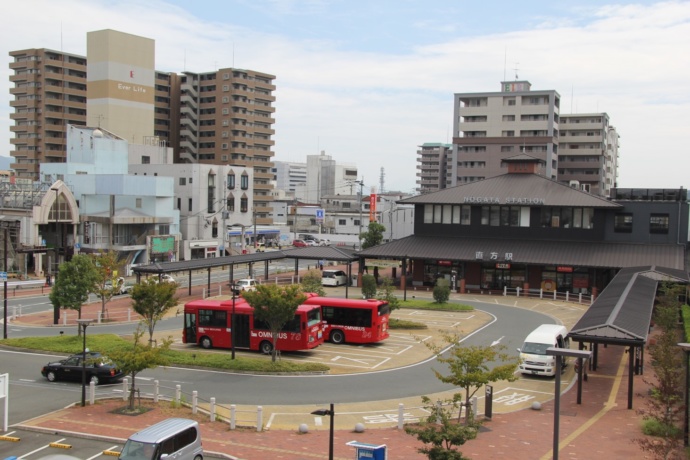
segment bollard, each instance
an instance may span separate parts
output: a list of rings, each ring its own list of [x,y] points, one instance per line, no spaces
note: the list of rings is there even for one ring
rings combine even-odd
[[[555,289],[553,292],[553,299],[554,301],[557,300],[557,292]]]
[[[158,403],[159,401],[159,382],[158,380],[154,380],[154,392],[153,399],[155,403]]]
[[[67,325],[67,316],[68,316],[66,311],[64,311],[63,314],[64,314],[63,319],[63,325]]]
[[[404,425],[404,406],[401,402],[398,407],[398,424],[397,428],[399,429],[403,429]]]
[[[441,418],[440,413],[441,415],[441,410],[442,404],[440,400],[437,400],[436,406],[437,408],[437,416],[436,423],[439,424],[441,423]]]
[[[175,398],[174,400],[175,404],[179,404],[181,400],[181,385],[177,384],[176,386],[175,393]]]
[[[236,405],[232,404],[230,408],[230,426],[231,430],[234,430],[236,426]]]
[[[539,295],[540,299],[543,299],[543,289],[540,289],[540,293]]]
[[[582,293],[579,293],[578,298],[578,303],[580,303],[581,305],[582,301]]]
[[[102,320],[102,313],[99,311],[97,314],[97,324],[101,324]]]
[[[131,309],[128,309],[127,312],[127,321],[130,322],[131,320]]]
[[[125,401],[127,400],[128,386],[128,379],[126,378],[125,377],[122,381],[123,388],[122,393],[123,391],[123,400]]]
[[[95,382],[91,381],[89,384],[89,405],[94,405],[95,403]]]
[[[519,297],[520,297],[520,289],[518,286],[516,289],[516,296]]]
[[[214,422],[216,418],[216,409],[215,405],[216,401],[215,397],[211,397],[210,400],[209,413],[210,411],[210,422]]]
[[[13,307],[12,321],[15,321],[17,316],[17,307],[15,307],[17,306]]]
[[[199,391],[195,390],[192,393],[192,412],[193,414],[197,414],[198,392]]]
[[[504,286],[503,291],[503,296],[507,296],[507,286]]]
[[[203,288],[202,291],[202,299],[205,299],[207,297],[206,294],[206,288]]]
[[[22,317],[23,316],[22,309],[22,305],[18,305],[18,311],[19,309],[18,317]]]
[[[476,416],[478,409],[478,399],[476,396],[471,398],[471,404],[473,416]]]
[[[262,406],[258,406],[257,409],[257,432],[261,432],[262,431],[262,427],[263,411]]]
[[[568,302],[569,300],[569,296],[570,292],[568,291],[566,291],[566,296],[565,301]]]

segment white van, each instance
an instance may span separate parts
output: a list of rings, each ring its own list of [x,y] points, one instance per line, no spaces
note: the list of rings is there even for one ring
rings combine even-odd
[[[118,458],[122,460],[163,460],[168,457],[178,460],[203,460],[203,452],[198,421],[180,418],[170,418],[149,427],[132,435],[125,444]]]
[[[562,325],[548,324],[543,324],[538,327],[527,336],[522,347],[517,349],[520,354],[520,358],[519,371],[524,374],[554,376],[556,367],[555,357],[546,355],[546,350],[551,347],[555,347],[567,349],[570,348],[570,341],[567,337],[568,332],[566,327]]]

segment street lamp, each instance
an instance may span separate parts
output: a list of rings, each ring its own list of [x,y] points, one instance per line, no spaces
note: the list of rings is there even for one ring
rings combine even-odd
[[[77,319],[78,326],[82,329],[83,337],[83,345],[82,368],[82,392],[81,407],[85,407],[86,385],[86,329],[88,325],[90,325],[93,320],[91,319]]]
[[[690,390],[690,343],[678,343],[677,345],[684,351],[686,376],[685,383],[685,388],[684,399],[685,403],[684,426],[684,445],[686,448],[689,444],[689,434],[690,418],[688,410],[690,409],[688,406],[690,402],[689,394]]]
[[[335,415],[334,410],[334,405],[332,402],[330,405],[330,409],[321,409],[311,412],[312,415],[325,416],[330,416],[330,425],[329,448],[329,460],[334,460],[334,450],[333,446],[334,440],[334,419]]]
[[[552,460],[558,460],[559,448],[559,429],[560,395],[562,361],[563,357],[569,357],[585,359],[589,359],[591,355],[591,351],[579,350],[575,350],[553,347],[549,347],[546,351],[546,355],[555,356],[556,360],[555,381],[555,396],[554,419],[553,450]]]

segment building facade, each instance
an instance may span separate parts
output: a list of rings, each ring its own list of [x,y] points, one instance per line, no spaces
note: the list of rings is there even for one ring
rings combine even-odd
[[[9,91],[13,97],[10,104],[14,111],[10,116],[14,123],[9,129],[15,134],[10,140],[13,147],[10,151],[10,155],[14,160],[10,166],[16,173],[17,177],[34,181],[39,179],[39,164],[44,163],[63,163],[66,158],[66,124],[78,125],[86,125],[87,77],[87,65],[85,57],[47,49],[27,49],[9,52],[12,61],[9,66],[13,74],[9,77],[14,86]]]
[[[609,118],[606,113],[561,115],[560,123],[558,180],[587,192],[606,197],[611,196],[612,189],[616,187],[618,158],[619,136],[615,128],[610,125]]]
[[[446,183],[449,173],[449,167],[452,167],[452,154],[453,148],[452,144],[432,143],[424,143],[417,151],[417,192],[423,194],[437,191],[446,188]]]
[[[184,72],[180,74],[155,71],[155,52],[153,40],[111,30],[89,32],[87,39],[88,58],[44,49],[33,49],[10,52],[14,100],[10,103],[16,110],[10,117],[14,120],[11,156],[16,160],[11,165],[18,176],[38,180],[39,163],[60,163],[65,161],[65,125],[87,125],[87,112],[89,125],[118,133],[131,143],[157,145],[163,142],[173,148],[175,163],[225,164],[254,168],[253,198],[256,217],[260,224],[271,224],[273,136],[275,76],[257,71],[229,68],[203,73]]]
[[[547,178],[556,179],[558,168],[558,146],[560,111],[560,96],[555,90],[533,91],[528,81],[516,81],[514,82],[501,82],[501,92],[471,93],[458,93],[454,95],[453,144],[453,156],[449,186],[460,185],[503,174],[502,160],[520,153],[524,153],[544,161],[543,173]]]

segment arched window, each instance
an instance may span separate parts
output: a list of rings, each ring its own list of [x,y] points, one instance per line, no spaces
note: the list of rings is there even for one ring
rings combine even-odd
[[[227,188],[230,190],[234,190],[236,185],[235,184],[235,175],[233,171],[232,170],[228,173],[227,178]]]
[[[247,190],[249,187],[248,174],[247,176],[246,172],[242,174],[241,179],[241,189],[243,190]]]

